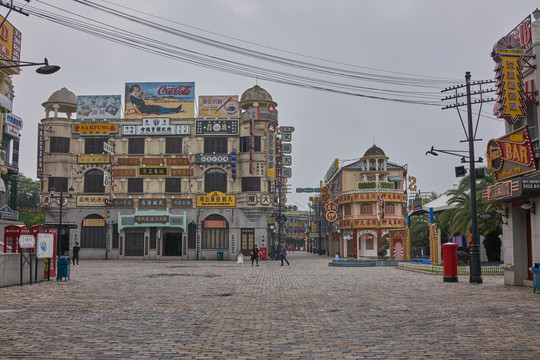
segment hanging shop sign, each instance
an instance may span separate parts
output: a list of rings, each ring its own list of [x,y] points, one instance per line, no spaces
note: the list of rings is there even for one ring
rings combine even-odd
[[[265,132],[267,135],[267,148],[266,165],[267,169],[266,173],[266,177],[271,180],[276,177],[276,170],[277,166],[276,161],[276,144],[277,124],[273,121],[269,121],[265,127]]]
[[[81,136],[106,136],[118,133],[118,123],[111,123],[108,121],[83,121],[83,122],[72,124],[72,133],[77,134]]]
[[[487,203],[508,202],[521,199],[540,196],[540,177],[519,177],[511,180],[502,181],[496,184],[489,186],[482,191],[482,202]]]
[[[324,183],[327,183],[339,169],[339,159],[336,158],[332,163],[326,173],[323,180]]]
[[[175,118],[193,118],[195,105],[195,82],[152,82],[150,83],[126,83],[125,88],[125,119],[141,118],[146,117]]]
[[[138,202],[138,207],[141,208],[162,208],[167,207],[167,200],[163,198],[159,198],[161,199],[139,199]]]
[[[77,96],[77,113],[76,115],[77,119],[116,119],[120,118],[120,110],[122,106],[121,101],[121,95],[86,95],[84,96]]]
[[[182,199],[171,199],[171,207],[180,208],[191,208],[193,204],[192,203],[192,199],[184,198],[180,198]]]
[[[239,108],[238,101],[238,95],[232,96],[199,96],[199,117],[213,117],[217,118],[226,117],[238,117]]]
[[[197,120],[195,123],[196,131],[196,135],[239,135],[238,120]]]
[[[258,106],[254,106],[247,109],[242,115],[242,121],[261,120],[278,122],[278,112],[275,108],[274,103],[269,103],[266,107]]]
[[[517,121],[526,116],[525,109],[525,100],[523,88],[522,69],[520,58],[525,53],[517,39],[513,35],[508,35],[499,40],[493,48],[492,57],[497,64],[495,69],[496,73],[497,98],[493,111],[495,116],[505,119],[509,125],[513,125]]]
[[[123,207],[130,208],[134,207],[134,203],[133,199],[113,199],[112,202],[112,207]]]
[[[9,135],[13,137],[20,137],[20,130],[22,130],[23,124],[23,120],[19,116],[15,115],[12,113],[6,113],[5,116],[5,121],[4,132]]]
[[[199,164],[226,164],[231,163],[231,155],[229,154],[197,154],[196,157],[196,163]]]
[[[229,226],[228,225],[226,220],[205,220],[203,224],[203,227],[206,229],[210,228],[217,229],[225,229]]]
[[[230,195],[217,191],[213,191],[215,192],[208,193],[204,195],[198,195],[196,201],[197,199],[197,207],[236,207],[236,195]]]
[[[77,206],[80,207],[104,207],[105,205],[105,199],[110,199],[110,195],[77,195]]]
[[[495,175],[497,181],[505,180],[510,178],[537,171],[537,167],[527,126],[524,126],[500,138],[489,140],[487,147],[487,156],[488,168],[493,168]]]
[[[167,135],[189,135],[191,130],[191,125],[187,124],[170,124],[170,118],[142,118],[142,125],[122,125],[122,134],[127,136],[136,135],[146,136]]]
[[[77,156],[77,163],[80,164],[106,164],[110,163],[110,155],[108,154],[96,154],[88,155],[82,154]]]
[[[137,216],[138,215],[134,216],[135,222],[140,224],[157,223],[168,223],[169,221],[169,216],[165,215],[143,215]]]
[[[6,59],[16,62],[20,62],[21,40],[22,34],[8,21],[4,17],[0,16],[0,18],[3,22],[1,34],[0,39],[0,57]]]
[[[141,177],[159,177],[168,176],[168,167],[166,166],[161,166],[149,167],[142,166],[138,167],[138,176]]]

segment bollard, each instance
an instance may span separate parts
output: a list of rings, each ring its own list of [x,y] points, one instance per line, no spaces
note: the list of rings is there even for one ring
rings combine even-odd
[[[448,243],[442,244],[443,254],[443,282],[458,282],[457,261],[457,250],[458,246],[456,243]]]

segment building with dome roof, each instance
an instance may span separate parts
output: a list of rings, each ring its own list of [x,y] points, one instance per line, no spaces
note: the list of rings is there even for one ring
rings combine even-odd
[[[46,227],[60,229],[56,248],[59,255],[67,255],[75,242],[80,242],[81,258],[108,259],[140,258],[145,259],[214,259],[235,260],[239,252],[249,255],[254,243],[265,252],[268,248],[268,225],[275,208],[275,175],[269,169],[269,159],[275,162],[277,122],[277,105],[267,91],[256,85],[243,93],[239,102],[237,96],[205,97],[209,102],[229,104],[226,117],[210,117],[208,109],[193,116],[150,116],[130,111],[129,115],[120,116],[121,104],[113,104],[114,96],[78,96],[65,87],[53,93],[43,105],[45,112],[39,129],[42,154],[38,160],[38,173],[42,183],[40,205],[45,214]],[[108,114],[109,110],[118,115],[105,118],[83,114]],[[89,104],[103,107],[100,111],[80,108]],[[64,197],[60,207],[60,191]]]
[[[395,229],[403,229],[407,225],[405,221],[407,198],[404,188],[406,173],[406,166],[392,163],[381,148],[374,145],[365,152],[363,157],[351,164],[340,167],[338,159],[334,161],[324,180],[323,204],[333,203],[337,205],[337,220],[327,225],[328,243],[322,246],[332,254],[339,253],[341,257],[350,258],[366,258],[377,257],[381,248],[382,237]],[[404,256],[404,246],[403,242],[392,248],[393,258],[399,258]]]

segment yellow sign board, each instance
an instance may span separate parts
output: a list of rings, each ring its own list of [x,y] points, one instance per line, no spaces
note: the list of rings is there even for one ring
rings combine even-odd
[[[110,199],[110,195],[78,195],[77,198],[77,206],[80,207],[104,207],[105,205],[105,199]]]
[[[118,123],[111,123],[107,121],[83,121],[83,122],[72,124],[72,134],[78,134],[82,136],[106,136],[114,133],[118,133]]]
[[[215,192],[208,193],[204,195],[197,195],[197,207],[236,207],[236,195],[230,195],[217,191],[213,191]]]
[[[110,155],[106,154],[94,154],[92,155],[78,155],[78,159],[77,160],[78,164],[106,164],[110,163]]]
[[[101,227],[105,226],[105,222],[104,219],[84,219],[83,222],[83,226],[96,227]]]

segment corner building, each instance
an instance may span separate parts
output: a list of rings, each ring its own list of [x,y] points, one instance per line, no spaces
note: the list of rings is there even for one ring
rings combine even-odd
[[[274,210],[273,179],[267,167],[268,158],[275,157],[275,143],[268,147],[268,125],[277,126],[277,105],[267,91],[257,86],[245,91],[238,102],[238,96],[230,96],[237,111],[229,117],[154,118],[127,112],[122,119],[94,119],[82,121],[73,117],[77,111],[77,96],[66,88],[56,91],[43,105],[46,113],[39,126],[38,177],[43,181],[39,202],[46,216],[46,227],[59,228],[56,250],[58,254],[66,256],[75,242],[81,243],[81,259],[114,259],[137,258],[146,259],[233,260],[242,252],[247,255],[255,243],[264,251],[268,248],[268,218]],[[249,108],[252,115],[241,118]],[[262,120],[258,113],[266,114]],[[138,131],[146,125],[146,131]]]

